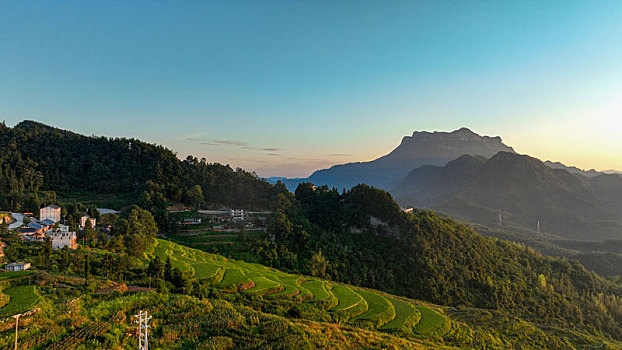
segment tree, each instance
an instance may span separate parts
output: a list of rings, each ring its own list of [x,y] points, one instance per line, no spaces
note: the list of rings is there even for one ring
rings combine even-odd
[[[115,236],[110,240],[109,249],[110,250],[114,252],[120,252],[124,250],[125,248],[123,241],[123,237],[121,236]]]
[[[50,238],[49,238],[45,241],[43,249],[41,251],[40,256],[41,264],[46,267],[49,267],[50,259],[52,252],[53,248],[52,247],[52,242]]]
[[[172,281],[173,273],[173,269],[171,261],[170,256],[167,256],[167,258],[166,262],[164,266],[164,279],[169,282]]]
[[[85,286],[88,286],[89,282],[90,271],[91,269],[89,259],[89,255],[87,254],[85,255],[84,270]]]
[[[93,246],[95,242],[95,235],[94,228],[93,228],[91,220],[87,218],[83,231],[84,238],[88,241],[90,246]]]
[[[199,209],[200,204],[204,201],[204,197],[202,189],[200,185],[194,185],[188,189],[186,196],[189,203],[197,209]]]
[[[158,228],[151,213],[137,206],[133,206],[126,219],[121,219],[118,224],[119,228],[119,232],[123,237],[126,247],[126,252],[130,255],[135,257],[140,256],[149,245],[151,245],[158,231]]]
[[[147,270],[148,274],[152,276],[157,279],[159,279],[163,277],[164,271],[164,266],[161,260],[157,255],[154,259],[150,260],[149,265]]]
[[[172,272],[171,281],[173,285],[177,290],[182,291],[188,288],[187,284],[187,280],[183,274],[183,272],[178,268],[173,268]]]
[[[329,265],[329,261],[324,257],[321,250],[313,255],[309,264],[309,270],[312,276],[322,277],[323,278],[327,278],[327,269]]]

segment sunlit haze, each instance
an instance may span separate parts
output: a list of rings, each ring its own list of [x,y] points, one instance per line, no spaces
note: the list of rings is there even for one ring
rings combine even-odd
[[[0,3],[0,119],[12,126],[26,118],[89,135],[125,136],[165,145],[184,157],[189,154],[253,171],[262,176],[306,176],[315,170],[342,163],[371,160],[389,152],[415,130],[451,131],[465,126],[482,135],[499,136],[518,152],[587,169],[622,169],[622,1],[509,2],[302,2],[294,1],[272,2],[151,2],[18,1]]]

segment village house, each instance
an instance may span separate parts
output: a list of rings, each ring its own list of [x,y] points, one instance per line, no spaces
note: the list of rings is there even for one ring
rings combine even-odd
[[[201,224],[202,220],[201,218],[184,218],[182,222],[183,225],[196,225]]]
[[[245,214],[243,209],[232,209],[231,208],[230,213],[231,220],[236,221],[243,221],[245,217]]]
[[[70,249],[77,249],[77,236],[75,232],[54,232],[49,236],[51,240],[52,244],[52,248],[55,250],[60,249],[67,247]]]
[[[45,232],[45,226],[42,225],[34,221],[32,221],[27,224],[27,227],[34,229],[36,233],[41,233]]]
[[[43,226],[44,226],[46,231],[52,229],[52,228],[55,224],[56,223],[49,219],[45,219],[40,221],[39,220],[39,224]]]
[[[28,270],[31,266],[31,264],[29,263],[10,263],[5,266],[5,270],[8,271],[23,271]]]
[[[91,226],[94,228],[96,225],[96,219],[91,217],[87,215],[84,215],[80,217],[80,228],[83,229],[85,228],[86,222],[88,220],[91,222]]]
[[[44,220],[48,219],[54,222],[55,223],[60,221],[61,213],[61,207],[57,205],[50,205],[40,209],[40,213],[39,218],[40,220]]]

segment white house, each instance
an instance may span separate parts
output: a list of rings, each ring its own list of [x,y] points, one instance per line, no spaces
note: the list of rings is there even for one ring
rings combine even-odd
[[[29,263],[10,263],[5,266],[5,270],[10,271],[22,271],[27,270],[30,268],[31,264]]]
[[[89,218],[91,217],[87,215],[83,215],[80,219],[80,228],[82,229],[85,227],[86,223],[87,219],[88,220],[91,222],[91,226],[94,228],[96,225],[96,219],[94,218]]]
[[[244,220],[245,215],[243,209],[231,209],[230,212],[231,219],[234,221],[240,221]]]
[[[52,243],[52,247],[54,250],[61,249],[67,247],[70,249],[77,249],[77,236],[75,232],[53,232],[50,236]]]
[[[55,223],[60,221],[61,213],[61,207],[56,205],[50,205],[48,206],[40,209],[40,215],[39,219],[42,221],[47,219],[52,221]]]

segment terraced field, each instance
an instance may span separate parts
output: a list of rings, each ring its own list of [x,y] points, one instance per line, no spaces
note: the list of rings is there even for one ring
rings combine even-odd
[[[393,297],[379,292],[287,273],[261,265],[236,260],[179,245],[169,241],[158,239],[155,244],[145,255],[145,261],[157,256],[165,261],[169,256],[174,267],[178,267],[191,279],[203,279],[211,281],[214,285],[230,292],[255,293],[266,298],[281,298],[312,303],[317,303],[340,322],[348,322],[361,325],[365,325],[390,332],[398,332],[408,335],[422,335],[435,330],[446,320],[445,316],[429,308],[415,305],[405,299]]]
[[[400,299],[393,298],[389,298],[390,303],[393,305],[395,312],[395,316],[392,320],[380,328],[382,329],[392,331],[400,331],[408,334],[412,333],[411,327],[420,321],[420,314],[413,305],[407,302]]]
[[[384,297],[374,292],[363,290],[356,291],[364,298],[368,306],[368,310],[364,313],[356,317],[355,320],[366,321],[373,322],[377,328],[396,318],[396,312],[393,304]]]
[[[413,329],[416,333],[420,334],[424,334],[433,330],[445,321],[445,317],[441,315],[437,312],[427,307],[417,306],[417,308],[421,316],[421,321],[417,323]]]
[[[37,293],[34,285],[26,285],[24,286],[20,286],[8,288],[2,291],[2,292],[10,297],[9,303],[0,309],[0,317],[4,317],[30,310],[35,307],[35,306],[40,299],[40,297]]]

